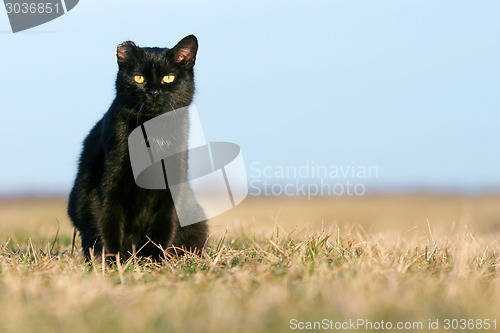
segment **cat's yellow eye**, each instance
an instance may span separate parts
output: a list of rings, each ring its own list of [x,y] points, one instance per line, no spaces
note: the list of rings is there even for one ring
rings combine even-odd
[[[135,75],[134,77],[134,81],[137,83],[144,83],[145,79],[144,76],[140,75]]]
[[[175,75],[171,74],[164,76],[162,80],[165,83],[172,83],[175,79]]]

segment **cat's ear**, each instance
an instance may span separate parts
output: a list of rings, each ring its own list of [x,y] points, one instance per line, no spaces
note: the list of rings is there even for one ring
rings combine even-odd
[[[192,68],[194,66],[198,45],[197,38],[193,35],[189,35],[181,40],[172,50],[174,56],[174,60],[176,63],[180,63],[184,64],[185,68],[188,69]]]
[[[137,48],[137,47],[132,41],[128,41],[120,44],[117,48],[117,60],[118,64],[120,64],[124,63],[127,59],[129,57],[134,53]]]

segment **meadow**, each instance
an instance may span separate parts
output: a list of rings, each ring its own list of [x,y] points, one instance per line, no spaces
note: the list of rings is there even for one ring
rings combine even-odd
[[[500,325],[500,197],[495,195],[469,196],[414,194],[332,198],[249,198],[238,207],[210,221],[211,236],[203,257],[187,256],[166,259],[158,263],[135,257],[114,265],[104,265],[99,257],[86,264],[78,248],[72,251],[73,230],[65,211],[65,198],[0,199],[0,332],[190,332],[285,332],[306,331],[395,332],[496,332]]]

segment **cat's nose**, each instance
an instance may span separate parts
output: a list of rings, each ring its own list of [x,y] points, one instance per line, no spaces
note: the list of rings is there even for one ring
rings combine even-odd
[[[159,94],[160,93],[158,89],[150,89],[149,91],[148,89],[148,94],[152,96],[153,97],[157,97]]]

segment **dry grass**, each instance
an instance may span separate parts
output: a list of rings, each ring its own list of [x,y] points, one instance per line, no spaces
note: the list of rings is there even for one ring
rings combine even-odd
[[[315,200],[253,199],[211,222],[214,233],[204,258],[189,256],[167,260],[158,264],[134,258],[118,266],[103,266],[98,258],[90,264],[84,264],[80,254],[70,255],[72,230],[64,211],[64,199],[0,201],[0,332],[289,332],[292,317],[300,321],[317,321],[326,318],[336,321],[362,318],[374,321],[421,321],[426,332],[428,319],[439,319],[442,333],[444,318],[498,319],[500,304],[500,197],[467,197],[421,196],[386,196]],[[59,233],[56,239],[57,219],[60,223]]]

